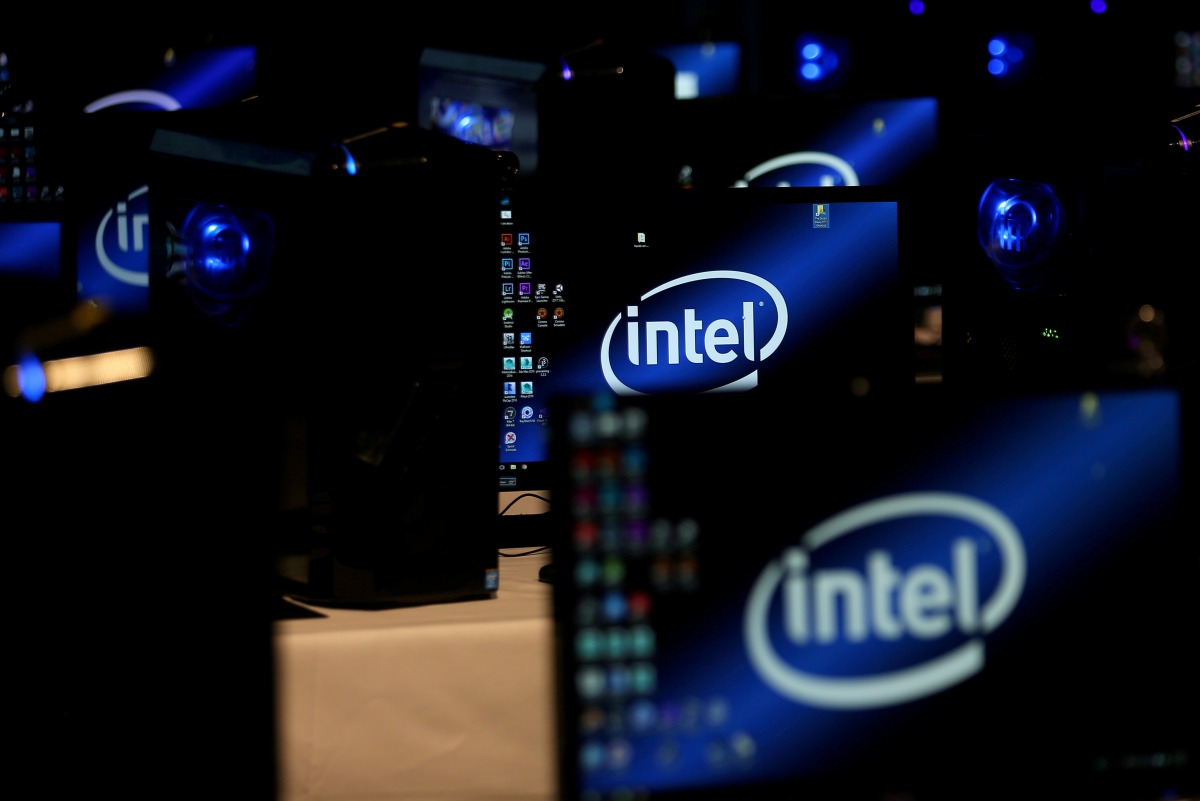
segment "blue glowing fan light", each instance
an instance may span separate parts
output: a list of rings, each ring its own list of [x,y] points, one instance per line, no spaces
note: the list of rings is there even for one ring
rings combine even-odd
[[[811,88],[824,88],[840,81],[844,74],[843,64],[848,56],[848,46],[842,38],[827,35],[805,34],[796,39],[796,78],[799,86]]]
[[[274,243],[274,227],[270,217],[264,213],[233,208],[221,205],[198,204],[189,213],[180,231],[188,291],[199,309],[230,324],[239,322],[266,284]]]
[[[210,221],[203,228],[198,246],[198,256],[197,261],[202,268],[211,273],[244,268],[250,252],[250,239],[235,218],[232,220]]]
[[[1033,47],[1031,38],[1023,34],[999,34],[990,38],[987,44],[988,59],[987,70],[994,78],[1014,80],[1024,75],[1027,70],[1026,64]]]
[[[1063,233],[1063,207],[1053,187],[1046,183],[1013,179],[1002,179],[992,182],[982,193],[978,209],[977,232],[980,245],[1005,281],[1017,290],[1037,290],[1043,286],[1048,275],[1046,260],[1060,246]]]

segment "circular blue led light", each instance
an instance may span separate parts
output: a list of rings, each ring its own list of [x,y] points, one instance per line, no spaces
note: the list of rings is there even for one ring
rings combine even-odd
[[[990,75],[1010,81],[1021,80],[1028,70],[1028,65],[1024,64],[1033,54],[1034,39],[1027,34],[1015,32],[994,35],[987,43],[988,61],[986,66]]]
[[[848,55],[847,44],[838,37],[827,37],[811,34],[805,34],[795,39],[795,53],[796,57],[795,76],[800,85],[818,85],[822,87],[831,86],[832,82],[841,80],[838,69],[843,57]]]
[[[195,304],[204,312],[232,324],[238,322],[247,309],[247,302],[256,297],[266,285],[269,265],[273,251],[274,229],[269,216],[261,212],[231,208],[223,205],[197,204],[187,216],[180,230],[183,248],[188,257],[185,263],[186,287]]]
[[[213,272],[244,269],[250,249],[250,239],[234,216],[210,221],[204,225],[195,251],[198,262],[203,269]]]
[[[1054,189],[1046,183],[1011,179],[993,181],[982,193],[979,204],[977,233],[980,245],[1003,279],[1016,290],[1036,290],[1043,286],[1048,275],[1046,260],[1061,244],[1064,209]]]

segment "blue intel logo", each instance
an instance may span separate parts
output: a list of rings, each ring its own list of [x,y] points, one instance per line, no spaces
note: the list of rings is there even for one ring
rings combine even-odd
[[[643,294],[636,305],[630,305],[614,318],[604,334],[600,355],[601,367],[608,386],[619,395],[643,395],[658,392],[704,392],[745,391],[758,385],[758,365],[772,355],[784,340],[788,319],[786,303],[778,289],[763,278],[746,272],[718,270],[684,276],[667,282]]]
[[[143,185],[130,193],[126,199],[118,201],[113,208],[107,210],[95,229],[94,240],[94,254],[97,261],[106,273],[118,282],[137,287],[149,287],[147,240],[146,233],[149,221],[147,191],[148,187]]]
[[[974,497],[942,492],[917,492],[889,496],[852,507],[817,525],[765,567],[753,584],[743,618],[743,632],[748,658],[762,680],[784,698],[832,710],[886,707],[916,700],[950,688],[983,670],[985,659],[983,638],[1007,619],[1017,605],[1025,585],[1026,565],[1023,541],[1014,525],[1000,510]],[[843,557],[837,564],[822,563],[821,554],[840,548]],[[934,517],[947,522],[938,530]]]

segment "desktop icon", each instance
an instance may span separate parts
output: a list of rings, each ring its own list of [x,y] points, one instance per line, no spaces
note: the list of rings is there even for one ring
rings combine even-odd
[[[521,420],[528,420],[533,418],[534,412],[533,408],[529,406],[524,406],[521,410]]]
[[[520,345],[532,345],[532,332],[520,332]]]
[[[516,382],[504,382],[503,385],[505,395],[516,395]]]
[[[502,369],[506,371],[511,371],[516,369],[516,357],[506,356],[502,360]]]
[[[520,381],[521,394],[532,394],[534,390],[533,389],[533,381]]]
[[[515,444],[517,437],[515,432],[510,431],[505,433],[505,445],[511,445]]]
[[[508,307],[503,309],[502,316],[503,321],[512,321],[514,316],[514,312],[512,308]]]
[[[533,369],[533,360],[531,356],[520,356],[520,369],[525,370]]]
[[[530,258],[526,257],[519,258],[519,269],[523,271],[529,271],[531,268],[531,262]]]
[[[505,271],[509,271],[513,269],[514,263],[512,258],[501,258],[501,268]]]
[[[507,347],[511,347],[515,345],[515,334],[511,332],[504,332],[502,335],[502,342],[503,346]]]

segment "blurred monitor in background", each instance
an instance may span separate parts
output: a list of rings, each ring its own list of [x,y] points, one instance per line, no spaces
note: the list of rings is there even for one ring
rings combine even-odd
[[[740,90],[742,46],[738,41],[702,41],[665,44],[651,48],[653,52],[670,60],[675,69],[675,99],[682,100],[704,97],[716,97],[736,94]]]
[[[467,53],[427,47],[420,55],[418,72],[416,121],[419,126],[471,143],[516,154],[519,162],[520,176],[531,179],[538,172],[538,105],[536,85],[545,70],[545,65],[536,61],[508,58],[480,53]]]
[[[937,179],[939,135],[939,103],[936,97],[756,96],[704,99],[673,104],[670,117],[673,151],[681,185],[703,188],[731,187],[898,185],[918,186]]]

